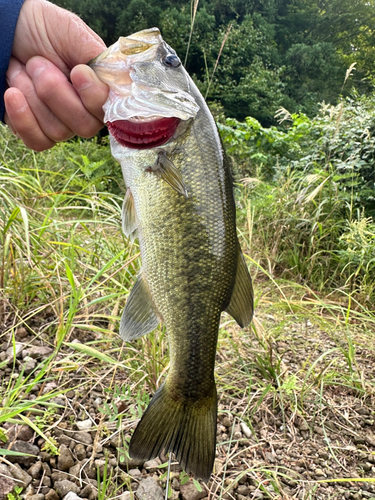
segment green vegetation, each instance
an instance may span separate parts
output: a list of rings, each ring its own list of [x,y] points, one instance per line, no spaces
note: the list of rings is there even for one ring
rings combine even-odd
[[[107,45],[114,43],[118,38],[139,30],[156,26],[160,28],[165,39],[177,52],[183,61],[187,55],[186,66],[205,96],[209,86],[208,100],[222,105],[226,115],[241,120],[248,116],[255,117],[264,127],[275,123],[274,114],[282,105],[292,113],[302,112],[312,117],[317,113],[319,101],[336,104],[341,93],[346,69],[356,61],[356,72],[344,91],[349,94],[354,87],[361,93],[371,94],[374,71],[374,61],[375,5],[373,0],[204,0],[160,0],[153,2],[142,0],[112,0],[104,3],[99,0],[55,0],[56,3],[77,13],[103,38]],[[194,26],[191,34],[192,17],[195,10]],[[213,76],[219,53],[220,59]]]

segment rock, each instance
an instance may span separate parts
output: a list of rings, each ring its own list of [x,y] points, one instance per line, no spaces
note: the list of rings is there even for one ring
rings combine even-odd
[[[82,431],[74,433],[74,436],[77,441],[86,445],[90,445],[94,442],[93,441],[91,434],[87,432],[83,432]]]
[[[164,500],[164,494],[163,490],[153,478],[149,477],[148,478],[141,480],[139,485],[135,494],[137,499],[138,500]]]
[[[141,477],[142,475],[141,471],[138,469],[130,469],[128,472],[128,474],[132,477],[136,479]]]
[[[55,381],[51,381],[51,382],[46,383],[43,389],[42,393],[43,395],[53,391],[53,390],[57,388],[57,383]]]
[[[28,351],[28,356],[34,359],[44,359],[48,357],[53,351],[52,347],[46,346],[32,346]]]
[[[45,500],[45,495],[43,494],[34,494],[32,495],[27,497],[27,500]]]
[[[16,342],[14,348],[15,346],[15,350],[16,358],[19,358],[24,347],[24,344]],[[6,350],[6,357],[9,358],[13,359],[14,354],[13,345]]]
[[[78,460],[80,461],[86,458],[86,450],[84,445],[80,443],[78,443],[75,447],[74,452]]]
[[[4,500],[7,499],[8,493],[12,492],[15,486],[15,483],[9,471],[7,466],[0,464],[0,500]]]
[[[74,492],[70,492],[65,496],[64,495],[63,500],[82,500],[82,498],[75,493]]]
[[[17,338],[18,339],[22,339],[26,337],[27,337],[28,333],[25,327],[18,327],[16,330],[15,335]]]
[[[25,375],[29,375],[35,368],[37,363],[36,364],[36,360],[28,356],[26,356],[23,360],[23,361],[21,365],[23,371]]]
[[[59,497],[57,493],[54,489],[50,489],[48,493],[45,496],[45,500],[59,500]]]
[[[247,496],[249,494],[250,490],[248,486],[246,485],[239,485],[236,490],[236,493],[240,495]]]
[[[40,474],[42,470],[42,463],[43,462],[39,461],[35,463],[29,468],[28,473],[33,479],[37,478]]]
[[[144,463],[144,467],[149,473],[153,473],[158,471],[159,470],[160,470],[158,466],[162,465],[161,464],[161,460],[159,458],[155,458]]]
[[[55,471],[51,473],[51,478],[54,483],[60,481],[62,481],[68,478],[68,474],[60,471]]]
[[[122,495],[118,497],[118,500],[134,500],[134,494],[133,494],[128,491],[127,491],[122,494]]]
[[[180,486],[180,494],[182,498],[182,500],[199,500],[204,498],[207,494],[207,493],[203,487],[201,492],[199,492],[196,487],[192,481],[190,481]]]
[[[96,497],[98,496],[97,489],[91,484],[87,484],[82,490],[80,494],[83,498],[93,497],[96,496]]]
[[[65,480],[55,482],[54,487],[55,490],[60,497],[65,497],[68,493],[72,492],[78,494],[80,492],[80,488],[74,483],[68,480],[64,479]]]
[[[222,421],[222,425],[226,427],[227,428],[231,427],[232,423],[230,418],[226,416],[225,416]]]
[[[242,433],[248,438],[252,437],[251,436],[251,432],[250,428],[245,424],[247,423],[241,422],[240,426],[241,426]]]
[[[72,454],[68,447],[64,444],[62,444],[59,449],[60,454],[58,457],[58,469],[62,471],[66,471],[70,469],[69,468],[73,466],[75,462],[73,458]]]
[[[89,429],[91,428],[93,424],[91,420],[92,419],[86,419],[88,420],[78,421],[75,423],[80,431],[84,431]]]
[[[32,439],[34,435],[34,431],[27,425],[11,425],[7,430],[7,436],[9,440],[28,441]]]
[[[16,463],[13,466],[9,467],[9,471],[12,477],[17,480],[17,484],[21,486],[20,482],[21,482],[23,487],[25,488],[26,487],[31,483],[33,478]]]

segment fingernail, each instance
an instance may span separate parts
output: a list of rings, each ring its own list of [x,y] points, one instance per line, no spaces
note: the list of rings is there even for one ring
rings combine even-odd
[[[6,103],[7,103],[14,112],[20,113],[24,111],[27,107],[27,102],[23,94],[17,93],[19,92],[15,92],[7,95]]]

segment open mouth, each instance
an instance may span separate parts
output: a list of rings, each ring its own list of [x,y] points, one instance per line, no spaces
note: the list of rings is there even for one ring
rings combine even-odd
[[[148,121],[138,120],[117,120],[113,122],[107,122],[108,130],[117,142],[126,147],[134,149],[149,149],[166,143],[174,134],[181,119],[174,117],[169,117],[165,118],[161,118]]]

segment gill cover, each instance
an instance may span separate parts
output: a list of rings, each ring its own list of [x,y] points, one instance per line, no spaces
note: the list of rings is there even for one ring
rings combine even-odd
[[[118,41],[89,63],[101,80],[110,86],[109,97],[103,108],[105,112],[104,122],[114,122],[118,120],[147,119],[159,117],[176,117],[184,121],[196,117],[199,107],[190,93],[189,77],[181,64],[176,64],[178,58],[174,50],[166,44],[157,28],[151,28],[126,37],[120,37]]]

